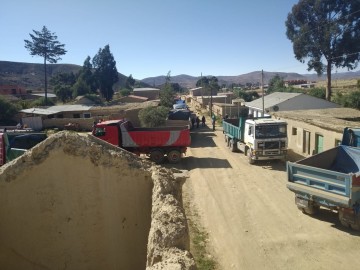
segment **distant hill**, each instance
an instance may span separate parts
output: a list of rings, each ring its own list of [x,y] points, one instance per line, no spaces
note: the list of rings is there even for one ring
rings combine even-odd
[[[24,63],[18,62],[0,61],[0,85],[19,85],[24,87],[28,90],[38,90],[44,88],[44,64]],[[82,66],[70,64],[47,64],[48,78],[49,79],[58,73],[69,73],[73,72],[75,75],[82,67]],[[127,77],[119,72],[119,80],[115,86],[115,88],[120,88],[125,85]],[[51,89],[51,86],[48,87]]]
[[[0,85],[9,84],[22,86],[29,90],[38,90],[44,88],[44,64],[24,63],[18,62],[0,61]],[[225,85],[229,86],[234,83],[237,84],[244,84],[248,83],[257,84],[261,84],[261,71],[256,71],[236,76],[216,76],[219,81],[219,85]],[[304,74],[280,72],[270,72],[264,71],[264,84],[266,84],[277,74],[285,80],[296,80],[298,79],[310,81],[315,81],[326,80],[326,75],[319,77],[315,74]],[[49,79],[56,74],[62,72],[68,73],[72,72],[77,73],[82,67],[78,65],[68,64],[47,64],[48,69]],[[177,83],[183,87],[190,88],[194,88],[200,77],[191,76],[183,74],[184,75],[171,76],[171,83]],[[144,80],[137,81],[141,87],[145,87],[152,86],[157,87],[165,83],[166,76],[158,76],[142,79]],[[355,72],[336,73],[332,75],[334,79],[347,79],[360,78],[360,71]],[[127,77],[119,72],[119,82],[115,85],[115,89],[118,89],[124,86]]]
[[[220,85],[224,84],[228,86],[233,83],[238,84],[244,84],[248,83],[257,84],[261,84],[261,71],[255,71],[253,72],[236,76],[217,76]],[[270,72],[264,71],[264,84],[268,84],[269,81],[277,74],[285,80],[296,80],[319,81],[326,80],[326,74],[319,77],[315,74],[300,74],[296,73],[276,72]],[[200,79],[200,76],[196,77],[186,75],[171,76],[171,83],[177,83],[184,87],[190,88],[194,88],[196,86],[196,82]],[[156,86],[161,85],[165,83],[166,76],[159,76],[147,78],[140,80],[152,86]],[[342,79],[349,79],[360,78],[360,70],[355,72],[338,73],[332,75],[333,78]]]

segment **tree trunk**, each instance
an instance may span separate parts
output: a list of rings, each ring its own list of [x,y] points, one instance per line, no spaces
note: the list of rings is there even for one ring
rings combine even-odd
[[[44,57],[44,64],[45,80],[45,106],[47,106],[47,70],[46,61],[46,57]]]
[[[327,101],[331,101],[332,90],[331,87],[331,66],[332,66],[330,61],[328,61],[327,68],[327,84],[326,95],[326,99]]]

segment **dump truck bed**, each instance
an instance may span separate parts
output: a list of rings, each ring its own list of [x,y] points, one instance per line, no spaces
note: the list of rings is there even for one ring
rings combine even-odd
[[[349,207],[358,200],[360,199],[360,148],[342,145],[296,162],[287,162],[287,168],[288,182],[287,187],[301,197],[308,200],[316,201],[318,204],[331,207]]]

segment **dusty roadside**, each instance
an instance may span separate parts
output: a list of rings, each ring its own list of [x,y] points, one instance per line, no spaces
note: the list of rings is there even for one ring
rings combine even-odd
[[[285,164],[281,162],[260,162],[255,165],[250,165],[241,153],[232,153],[226,148],[222,132],[219,128],[214,132],[209,128],[203,128],[194,132],[192,136],[192,146],[189,150],[188,155],[181,163],[181,167],[188,170],[190,176],[183,186],[183,196],[191,201],[191,207],[197,210],[200,220],[200,224],[209,235],[208,245],[213,255],[218,261],[220,269],[343,269],[352,268],[358,264],[357,259],[360,254],[360,234],[345,228],[341,226],[335,213],[322,209],[319,215],[315,218],[302,214],[296,207],[294,203],[294,194],[286,188],[286,177]]]

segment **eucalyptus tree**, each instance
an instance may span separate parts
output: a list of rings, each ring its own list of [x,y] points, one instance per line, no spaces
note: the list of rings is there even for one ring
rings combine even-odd
[[[294,5],[285,22],[286,28],[286,34],[288,38],[293,44],[293,49],[296,59],[303,63],[307,60],[308,70],[314,70],[319,76],[326,71],[327,77],[326,99],[331,100],[331,72],[333,68],[346,68],[351,71],[356,68],[360,59],[360,0],[301,0]]]

